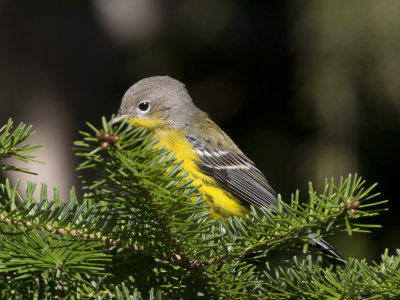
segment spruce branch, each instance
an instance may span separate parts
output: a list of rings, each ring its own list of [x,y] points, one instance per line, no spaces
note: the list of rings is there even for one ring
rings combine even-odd
[[[382,206],[386,201],[377,200],[379,194],[372,192],[376,185],[368,187],[360,177],[351,175],[337,182],[332,180],[326,182],[323,192],[318,194],[310,183],[309,200],[301,203],[298,191],[286,205],[279,196],[277,213],[252,207],[249,215],[243,218],[233,217],[221,222],[210,218],[204,202],[170,151],[155,147],[156,142],[146,130],[125,125],[113,126],[103,118],[102,129],[89,125],[91,133],[83,132],[83,140],[75,143],[75,151],[84,160],[78,169],[92,171],[81,176],[86,186],[86,193],[80,202],[72,189],[69,202],[61,201],[57,188],[51,201],[48,196],[46,184],[41,186],[40,202],[33,198],[36,183],[27,183],[25,196],[18,192],[18,182],[12,186],[8,181],[0,185],[0,298],[8,298],[12,295],[29,295],[36,298],[53,297],[140,299],[151,297],[168,298],[274,299],[323,298],[372,298],[399,296],[400,253],[391,257],[386,251],[382,257],[382,262],[370,264],[351,258],[344,268],[327,267],[320,257],[300,259],[292,256],[301,252],[313,253],[307,248],[310,231],[320,238],[340,232],[363,232],[378,226],[369,224],[369,218],[385,210]],[[287,255],[274,257],[273,252]]]
[[[18,145],[20,144],[32,136],[35,132],[31,130],[33,126],[27,126],[21,122],[14,130],[11,117],[4,126],[0,127],[0,170],[7,170],[18,171],[33,174],[37,174],[30,171],[26,168],[17,167],[12,165],[5,165],[1,163],[1,161],[7,158],[14,158],[18,160],[22,161],[26,163],[31,161],[39,163],[43,163],[42,162],[35,160],[35,156],[29,155],[29,153],[37,151],[42,149],[42,146],[32,146],[28,144],[22,146]]]

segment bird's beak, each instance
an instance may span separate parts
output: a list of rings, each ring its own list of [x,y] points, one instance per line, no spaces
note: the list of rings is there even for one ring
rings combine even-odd
[[[120,122],[129,116],[127,115],[123,115],[117,114],[113,120],[112,119],[112,124],[114,124]]]

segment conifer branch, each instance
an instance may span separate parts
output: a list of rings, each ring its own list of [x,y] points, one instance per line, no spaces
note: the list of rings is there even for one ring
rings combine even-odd
[[[34,159],[35,157],[27,154],[43,149],[43,146],[32,146],[28,144],[23,146],[19,145],[36,133],[31,130],[33,126],[27,126],[21,122],[14,130],[13,127],[13,122],[10,118],[5,126],[0,127],[0,171],[3,170],[7,170],[18,171],[33,174],[37,174],[30,171],[26,168],[17,167],[12,165],[5,165],[1,163],[1,161],[7,158],[13,158],[25,162],[31,162],[43,163]]]
[[[400,252],[393,256],[386,252],[382,255],[382,262],[369,264],[362,260],[350,259],[347,266],[342,268],[329,267],[320,259],[290,257],[301,252],[310,253],[307,248],[308,234],[314,231],[318,238],[342,232],[363,232],[379,226],[368,224],[368,218],[386,210],[373,190],[376,185],[365,188],[365,182],[358,176],[349,176],[338,181],[326,181],[323,192],[318,194],[310,183],[309,200],[301,203],[299,192],[294,195],[289,205],[278,199],[278,211],[274,214],[264,208],[253,208],[248,216],[243,218],[233,217],[222,223],[208,218],[208,210],[197,190],[187,178],[170,151],[154,147],[156,141],[143,129],[122,125],[114,127],[104,119],[101,131],[90,124],[92,133],[82,132],[84,139],[75,143],[77,154],[84,159],[79,169],[94,171],[83,176],[87,192],[79,205],[73,190],[69,202],[62,201],[56,188],[53,201],[49,199],[46,185],[41,186],[40,201],[36,202],[33,196],[37,184],[27,183],[25,197],[18,192],[18,182],[13,186],[7,181],[0,185],[0,298],[29,295],[34,298],[55,297],[138,299],[151,297],[188,298],[199,297],[228,299],[346,298],[400,297]],[[13,135],[11,126],[2,127],[2,137]],[[22,140],[15,138],[2,149],[10,149]],[[273,259],[272,251],[286,254],[286,258]]]

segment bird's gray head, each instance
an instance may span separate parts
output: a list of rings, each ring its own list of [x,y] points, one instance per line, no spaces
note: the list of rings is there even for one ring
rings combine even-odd
[[[117,122],[127,118],[129,122],[133,122],[134,125],[143,126],[151,129],[159,126],[163,126],[167,125],[175,129],[181,129],[185,127],[187,123],[191,121],[195,115],[198,109],[194,105],[183,83],[180,82],[167,76],[156,76],[143,79],[131,86],[124,95],[120,108],[116,117],[113,121]]]

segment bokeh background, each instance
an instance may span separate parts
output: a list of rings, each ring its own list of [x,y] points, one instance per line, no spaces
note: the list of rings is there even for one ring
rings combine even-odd
[[[38,156],[48,164],[30,166],[41,175],[28,179],[59,186],[63,197],[67,199],[71,185],[80,186],[75,168],[79,162],[72,152],[72,141],[79,139],[78,130],[85,129],[85,120],[99,126],[101,116],[116,113],[125,90],[136,81],[151,75],[169,75],[185,83],[196,104],[208,113],[237,143],[265,174],[274,188],[287,200],[296,189],[300,189],[301,197],[306,198],[309,180],[321,188],[326,178],[338,178],[356,172],[364,177],[369,185],[378,181],[382,199],[389,199],[389,211],[372,220],[385,227],[369,235],[338,236],[330,240],[347,256],[377,260],[386,247],[392,253],[400,247],[398,194],[400,159],[400,2],[395,0],[376,1],[370,0],[245,1],[233,0],[124,0],[56,1],[0,0],[0,124],[4,124],[9,117],[33,125],[37,133],[31,143],[47,146]]]

